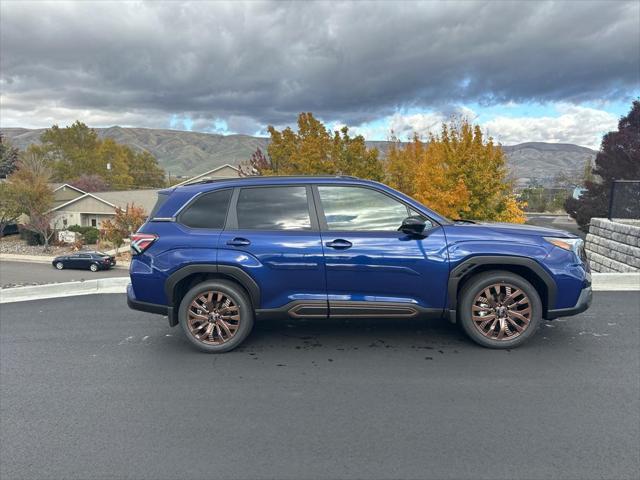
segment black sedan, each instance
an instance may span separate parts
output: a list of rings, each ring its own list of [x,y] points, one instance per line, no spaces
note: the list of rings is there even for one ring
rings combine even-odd
[[[66,268],[77,269],[88,269],[94,272],[101,270],[107,270],[114,266],[116,263],[115,257],[101,252],[78,252],[76,253],[57,257],[51,262],[56,269],[61,270]]]

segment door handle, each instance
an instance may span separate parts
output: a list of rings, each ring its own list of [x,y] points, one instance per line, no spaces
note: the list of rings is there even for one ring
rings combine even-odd
[[[342,239],[337,239],[324,244],[328,247],[336,249],[347,249],[349,248],[353,245],[350,241]]]
[[[251,243],[248,239],[240,237],[236,237],[231,240],[227,241],[226,244],[232,246],[246,246],[251,244]]]

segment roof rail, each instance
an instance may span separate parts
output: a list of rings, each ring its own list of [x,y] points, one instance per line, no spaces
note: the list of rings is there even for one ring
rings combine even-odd
[[[348,175],[272,175],[268,176],[250,175],[251,176],[237,177],[218,178],[201,180],[183,184],[179,186],[200,185],[205,184],[228,181],[248,180],[261,178],[262,179],[270,178],[281,179],[301,179],[305,178],[316,179],[342,178],[347,179],[360,180],[359,177]]]

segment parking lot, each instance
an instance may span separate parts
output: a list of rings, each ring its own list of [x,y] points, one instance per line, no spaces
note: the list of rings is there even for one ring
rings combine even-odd
[[[640,465],[638,445],[640,441],[640,332],[637,315],[640,308],[639,292],[597,292],[591,309],[577,317],[546,323],[533,341],[514,351],[493,351],[477,347],[445,321],[369,320],[260,322],[243,347],[228,354],[213,356],[194,352],[177,328],[170,329],[162,317],[127,310],[124,295],[90,296],[1,305],[1,476],[5,478],[297,478],[617,478],[635,478]]]

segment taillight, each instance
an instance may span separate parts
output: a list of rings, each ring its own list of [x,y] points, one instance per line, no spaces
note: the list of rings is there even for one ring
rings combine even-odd
[[[136,233],[130,236],[131,244],[131,251],[133,255],[141,254],[146,250],[157,240],[158,236],[154,234]]]

